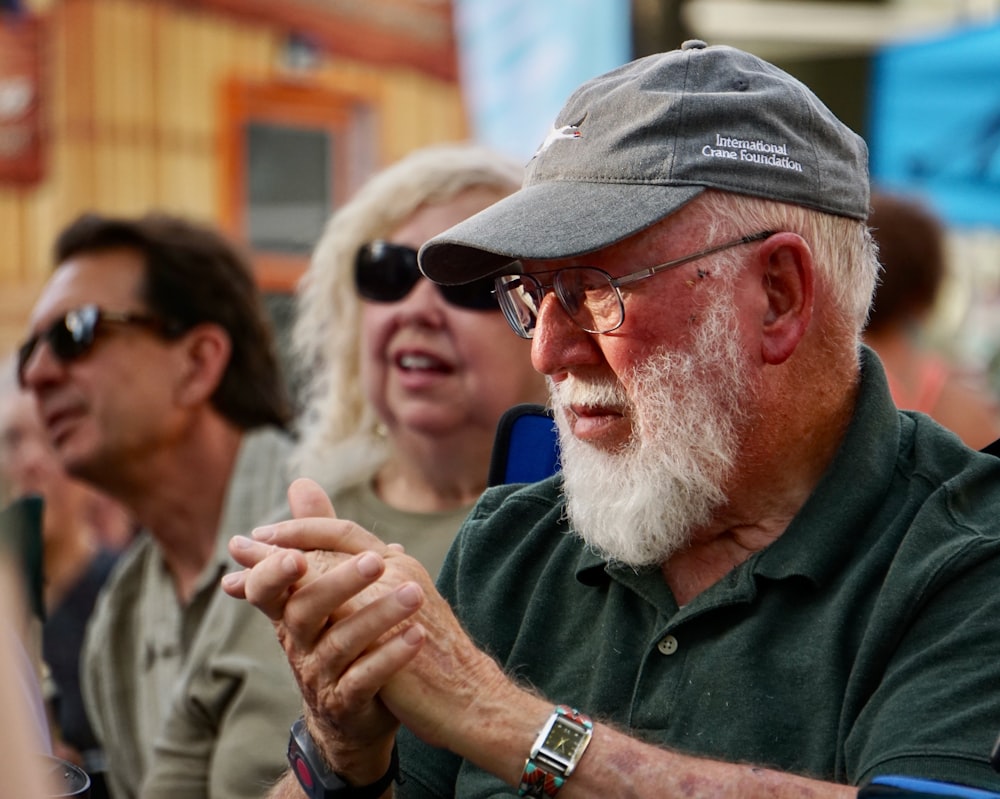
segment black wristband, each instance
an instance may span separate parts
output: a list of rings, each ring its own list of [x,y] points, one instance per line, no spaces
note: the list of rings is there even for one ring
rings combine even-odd
[[[288,761],[303,790],[310,799],[378,799],[399,776],[399,762],[398,751],[395,741],[392,749],[390,765],[385,775],[375,782],[365,786],[353,786],[348,784],[343,777],[332,771],[316,747],[303,718],[300,717],[292,726],[288,749]]]

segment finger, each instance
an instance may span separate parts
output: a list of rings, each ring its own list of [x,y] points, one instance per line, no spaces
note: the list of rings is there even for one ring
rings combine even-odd
[[[332,673],[345,673],[355,661],[371,650],[379,649],[386,642],[380,640],[399,633],[398,627],[412,617],[422,606],[425,596],[421,588],[415,583],[406,583],[395,590],[366,605],[355,612],[339,620],[325,631],[315,648],[316,660]]]
[[[278,549],[251,569],[245,575],[243,587],[244,598],[274,621],[282,620],[285,605],[294,587],[307,573],[308,567],[305,557],[300,551]]]
[[[225,574],[221,579],[221,588],[230,596],[237,599],[245,599],[245,584],[246,578],[249,573],[249,569],[246,569]]]
[[[306,478],[298,478],[290,484],[287,494],[292,515],[296,518],[318,517],[325,518],[336,518],[336,514],[329,498],[325,491],[313,480]]]
[[[330,627],[331,617],[346,616],[351,609],[338,612],[347,602],[379,578],[384,570],[384,561],[374,553],[365,552],[317,576],[307,583],[298,585],[295,591],[285,603],[282,620],[295,645],[302,650],[312,648],[323,632]]]
[[[242,535],[234,535],[227,544],[230,554],[237,563],[247,568],[252,568],[273,554],[280,551],[277,547],[264,543]]]
[[[412,624],[387,640],[380,646],[356,659],[341,676],[338,686],[345,707],[362,707],[365,701],[370,701],[381,688],[398,672],[410,663],[420,651],[427,638],[426,630],[419,624]]]
[[[303,550],[326,550],[352,555],[368,550],[383,553],[387,546],[378,538],[354,522],[336,519],[311,517],[294,519],[256,528],[251,533],[254,540],[274,546],[285,547]]]

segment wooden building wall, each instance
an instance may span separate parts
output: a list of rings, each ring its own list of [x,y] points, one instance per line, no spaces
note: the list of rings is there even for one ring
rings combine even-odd
[[[135,214],[154,208],[183,213],[231,228],[227,205],[225,131],[221,130],[227,88],[234,82],[306,86],[362,98],[376,109],[378,162],[387,164],[414,148],[435,142],[465,138],[468,132],[456,81],[408,66],[377,64],[324,54],[307,74],[290,73],[280,65],[288,31],[251,17],[242,17],[172,0],[55,0],[41,17],[46,45],[43,79],[43,117],[47,125],[45,175],[36,185],[0,184],[0,353],[6,352],[21,336],[29,310],[50,269],[49,250],[58,229],[88,208],[110,213]]]

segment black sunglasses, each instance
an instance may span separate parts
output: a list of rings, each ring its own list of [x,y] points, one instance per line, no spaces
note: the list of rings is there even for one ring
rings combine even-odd
[[[424,278],[418,267],[417,250],[407,246],[376,240],[362,246],[356,254],[354,274],[356,289],[362,298],[370,301],[384,303],[400,301],[408,295],[420,279]],[[434,284],[449,304],[471,310],[498,310],[499,306],[493,293],[494,281],[490,279],[481,279],[467,284],[448,286]]]
[[[182,332],[178,325],[148,314],[106,311],[93,304],[70,310],[63,316],[57,319],[45,329],[34,334],[19,347],[17,358],[17,377],[21,387],[25,387],[24,374],[28,363],[41,341],[45,341],[58,360],[65,364],[81,358],[90,351],[101,328],[108,324],[131,325],[146,327],[166,337],[175,337]]]

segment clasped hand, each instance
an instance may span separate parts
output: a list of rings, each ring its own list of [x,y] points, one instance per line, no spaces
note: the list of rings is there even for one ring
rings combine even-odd
[[[465,689],[471,672],[487,678],[499,676],[499,668],[473,645],[424,568],[398,546],[385,543],[356,524],[338,519],[323,489],[310,480],[299,479],[290,486],[288,495],[294,519],[254,530],[251,537],[236,536],[230,543],[230,553],[246,569],[224,576],[223,589],[231,596],[249,601],[271,619],[305,700],[307,724],[327,759],[340,772],[363,784],[378,778],[386,769],[394,735],[401,721],[429,744],[448,746],[447,719],[455,707],[469,702]],[[449,675],[462,675],[457,682]]]

